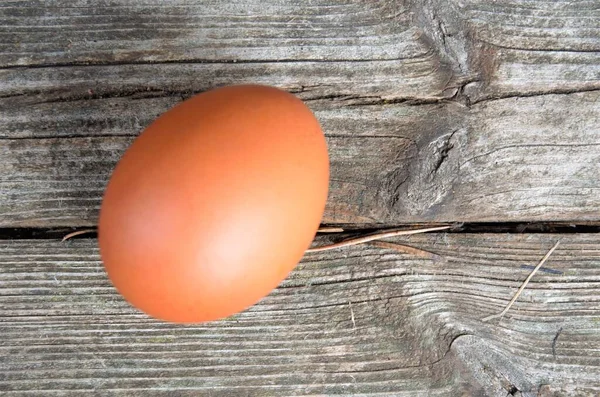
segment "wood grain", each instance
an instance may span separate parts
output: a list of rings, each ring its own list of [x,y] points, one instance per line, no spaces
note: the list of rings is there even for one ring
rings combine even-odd
[[[183,73],[193,65],[225,71],[232,68],[231,63],[244,63],[255,69],[305,69],[292,83],[298,85],[307,80],[301,76],[313,68],[357,74],[395,86],[412,75],[402,73],[402,67],[416,62],[435,81],[439,90],[450,89],[472,101],[501,96],[600,89],[600,11],[594,1],[506,0],[491,2],[484,0],[451,1],[439,0],[415,1],[388,0],[373,2],[314,0],[307,4],[283,0],[247,1],[230,4],[209,0],[185,1],[178,0],[137,2],[128,0],[76,5],[58,0],[43,3],[11,0],[3,2],[0,12],[0,68],[34,67],[56,72],[51,66],[178,63]],[[219,75],[220,79],[236,75],[230,71]],[[430,88],[422,85],[423,95]],[[314,66],[323,61],[325,68]],[[306,85],[314,85],[314,77]],[[399,73],[384,73],[396,69]],[[365,74],[370,69],[375,75]]]
[[[321,122],[327,136],[332,166],[330,197],[324,220],[329,223],[383,223],[465,221],[598,221],[600,204],[598,177],[600,170],[600,109],[598,92],[592,92],[503,99],[478,103],[468,108],[453,102],[415,105],[371,103],[367,100],[321,99],[307,101]],[[95,224],[103,189],[115,164],[139,131],[178,98],[113,98],[35,105],[26,108],[8,105],[1,123],[5,136],[0,142],[0,227],[90,226]],[[21,109],[36,109],[39,119],[23,117]]]
[[[136,2],[120,0],[107,3],[30,2],[10,1],[1,4],[0,104],[0,227],[93,226],[96,220],[101,195],[114,164],[132,140],[149,122],[184,98],[220,85],[251,82],[275,85],[299,95],[316,112],[328,136],[332,161],[331,194],[324,221],[329,223],[392,224],[412,222],[464,221],[598,221],[600,202],[597,179],[600,165],[598,146],[600,73],[597,7],[594,2],[548,2],[531,0],[474,1],[395,1],[363,2],[320,0],[306,5],[280,0],[226,4],[216,1],[158,1]]]
[[[60,63],[161,62],[172,61],[228,61],[310,59],[397,59],[402,52],[415,50],[414,42],[409,39],[416,31],[411,27],[409,9],[400,2],[385,2],[377,3],[345,1],[316,0],[306,5],[295,2],[275,0],[259,1],[253,0],[231,4],[214,1],[149,0],[141,4],[135,1],[119,0],[108,3],[86,3],[75,5],[60,0],[47,2],[42,6],[32,2],[8,1],[2,4],[5,42],[1,65],[39,65]]]
[[[502,0],[492,2],[485,0],[448,1],[440,0],[431,0],[424,2],[413,1],[416,25],[424,32],[424,37],[456,74],[464,77],[457,96],[469,103],[500,97],[596,90],[600,87],[600,35],[600,9],[595,1]]]
[[[114,0],[109,2],[4,0],[0,6],[0,228],[94,226],[102,193],[113,166],[133,139],[156,117],[190,95],[227,84],[258,83],[278,86],[299,96],[313,109],[326,131],[332,162],[331,192],[324,221],[332,224],[373,225],[448,221],[499,222],[564,221],[576,223],[600,221],[600,8],[595,1],[500,0],[386,0],[382,1],[316,0],[305,2],[274,0],[227,2],[212,0]],[[362,395],[399,396],[590,396],[600,394],[600,306],[599,283],[600,237],[594,234],[439,234],[391,240],[436,254],[431,258],[410,256],[388,248],[361,246],[309,255],[278,289],[250,310],[220,322],[184,327],[155,321],[133,310],[118,296],[104,275],[94,240],[0,240],[0,394],[10,396],[43,395],[198,396]],[[483,323],[481,319],[502,310],[531,270],[558,238],[562,243],[502,320]]]
[[[596,235],[545,235],[439,234],[392,240],[437,253],[444,259],[434,261],[366,245],[309,255],[276,291],[246,312],[220,322],[185,326],[157,322],[135,311],[118,296],[106,278],[99,260],[95,240],[52,241],[48,240],[0,241],[0,389],[4,395],[79,395],[96,392],[135,396],[212,394],[219,396],[264,395],[462,395],[506,396],[510,389],[529,397],[545,391],[551,395],[596,395],[600,373],[600,307],[599,282],[600,238]],[[536,264],[559,238],[561,245],[536,276],[501,322],[482,323],[480,318],[501,311],[531,270],[522,267]]]

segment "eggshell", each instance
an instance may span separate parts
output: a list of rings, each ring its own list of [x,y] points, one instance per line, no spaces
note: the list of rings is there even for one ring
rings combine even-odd
[[[306,105],[294,96],[276,88],[252,85],[224,87],[203,93],[181,103],[158,118],[136,139],[117,165],[105,191],[99,218],[99,241],[101,256],[109,277],[118,290],[132,305],[157,318],[175,322],[201,322],[222,318],[248,308],[274,289],[299,262],[315,235],[324,211],[328,191],[329,163],[326,142],[318,122]]]

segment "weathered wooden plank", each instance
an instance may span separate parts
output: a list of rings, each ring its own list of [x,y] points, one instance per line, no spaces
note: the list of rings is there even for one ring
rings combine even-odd
[[[74,127],[58,124],[58,129],[69,135],[74,130],[75,137],[53,138],[32,136],[26,139],[8,139],[0,141],[0,155],[4,160],[0,166],[2,192],[0,224],[26,226],[69,225],[87,225],[95,223],[102,190],[114,165],[139,129],[139,125],[132,125],[127,117],[111,118],[109,111],[114,104],[118,105],[122,100],[100,101],[100,108],[93,112],[92,117],[82,116]],[[384,217],[388,207],[377,203],[386,201],[385,192],[378,192],[376,184],[383,186],[392,177],[401,177],[395,169],[404,167],[415,150],[412,138],[403,136],[403,129],[415,131],[414,123],[427,116],[418,108],[388,109],[366,107],[355,112],[340,110],[327,101],[320,105],[319,116],[330,125],[328,139],[332,153],[332,166],[334,170],[332,181],[332,200],[328,210],[329,218],[338,222],[368,221]],[[144,108],[153,104],[154,99],[134,102],[135,109],[126,110],[127,116],[144,113]],[[381,119],[379,131],[373,132],[368,120],[378,115]],[[392,116],[398,129],[385,136],[390,130],[380,128],[391,123]],[[89,136],[78,136],[82,124],[88,125]],[[432,106],[430,112],[444,113],[445,109]],[[64,107],[77,113],[82,112],[79,107]],[[354,132],[345,130],[349,122],[353,123]],[[47,123],[52,137],[55,130],[52,123]],[[151,116],[140,120],[144,124],[150,121]],[[116,129],[118,136],[111,136]],[[67,117],[70,122],[75,118]]]
[[[305,5],[279,0],[230,4],[208,1],[184,2],[172,1],[89,3],[54,1],[43,4],[11,1],[0,6],[4,52],[0,53],[1,138],[0,226],[87,226],[95,224],[100,196],[112,166],[133,137],[156,116],[189,95],[223,84],[254,82],[277,85],[307,100],[324,124],[332,150],[333,170],[332,193],[324,221],[335,223],[387,223],[437,221],[530,221],[535,220],[598,221],[597,143],[600,79],[598,6],[593,2],[544,2],[532,0],[482,1],[377,2],[315,1]],[[592,90],[589,94],[518,99],[522,96]],[[504,101],[485,102],[491,98],[515,96]],[[472,105],[463,108],[447,101]]]
[[[413,106],[405,103],[387,104],[365,98],[307,100],[324,126],[328,139],[332,164],[331,194],[324,220],[329,223],[389,223],[438,221],[598,221],[600,204],[598,177],[600,173],[600,105],[597,92],[512,98],[482,102],[468,108],[453,102]],[[44,115],[37,119],[23,115],[23,108],[7,104],[6,116],[0,123],[4,136],[0,143],[0,227],[88,226],[95,224],[102,191],[115,163],[137,133],[157,115],[179,100],[171,97],[143,98],[114,98],[32,105],[25,109]]]
[[[94,239],[63,242],[44,240],[0,241],[0,389],[4,395],[79,395],[96,391],[111,391],[113,395],[196,395],[201,392],[224,396],[344,394],[349,395],[472,395],[505,396],[511,389],[514,395],[594,395],[600,392],[597,380],[600,375],[600,305],[599,282],[600,239],[599,235],[547,235],[439,234],[406,238],[402,242],[437,253],[443,258],[437,262],[367,245],[309,255],[278,289],[251,309],[229,319],[208,324],[181,326],[154,321],[135,311],[118,297],[103,273]],[[502,321],[483,323],[480,318],[501,311],[531,270],[558,238],[562,244],[531,282]]]
[[[221,85],[248,82],[271,84],[310,96],[374,96],[378,98],[432,98],[450,97],[456,93],[453,69],[434,52],[411,21],[406,7],[401,4],[314,1],[309,5],[277,0],[269,2],[243,2],[227,5],[212,1],[182,2],[178,1],[138,3],[125,1],[77,7],[60,2],[43,7],[26,2],[0,7],[9,36],[24,40],[15,48],[8,42],[6,51],[0,54],[0,96],[24,98],[24,103],[132,95],[156,95],[185,96]],[[184,38],[180,40],[165,32],[179,32]],[[48,37],[47,29],[53,29],[53,35]],[[27,102],[26,94],[36,96]],[[70,45],[65,54],[64,42]],[[15,67],[21,64],[35,68]]]
[[[306,4],[283,0],[237,2],[233,4],[205,0],[185,2],[179,0],[138,2],[120,0],[107,3],[74,5],[65,1],[37,2],[7,1],[0,8],[0,39],[0,67],[69,65],[78,64],[127,64],[179,62],[182,72],[201,62],[217,63],[203,67],[221,70],[231,69],[229,62],[248,63],[250,68],[290,68],[319,69],[314,63],[323,62],[336,71],[336,62],[351,66],[366,79],[373,78],[367,71],[400,67],[411,62],[421,63],[430,73],[439,74],[439,90],[465,86],[459,92],[472,102],[491,97],[546,92],[570,92],[600,88],[600,10],[595,1],[553,2],[538,0],[507,0],[491,2],[484,0],[453,1],[437,0],[422,2],[392,0],[369,2],[319,0]],[[386,81],[388,85],[402,84],[407,76],[401,73],[389,74],[376,73],[375,77]]]

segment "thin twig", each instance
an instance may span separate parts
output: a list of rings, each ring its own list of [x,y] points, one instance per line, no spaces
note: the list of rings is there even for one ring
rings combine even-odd
[[[339,227],[320,227],[317,232],[320,233],[339,233],[344,232],[344,229]]]
[[[405,245],[394,243],[379,241],[368,242],[367,244],[380,248],[390,249],[398,251],[415,256],[420,257],[431,259],[440,259],[439,255],[434,253],[413,247]]]
[[[501,318],[505,315],[515,302],[523,291],[529,282],[539,269],[547,260],[552,254],[559,245],[560,239],[547,253],[525,280],[521,286],[508,304],[503,311],[497,314],[486,317],[480,321],[485,322],[497,318]]]
[[[73,232],[68,234],[63,237],[62,241],[65,241],[75,236],[90,233],[95,232],[98,230],[96,229],[84,229],[86,230],[81,230]],[[344,229],[339,227],[323,227],[318,229],[317,233],[340,233],[344,232]]]
[[[85,230],[81,230],[70,233],[64,236],[62,239],[63,242],[74,237],[79,235],[97,232],[97,229],[83,229]]]
[[[306,250],[306,253],[311,253],[320,252],[343,247],[351,246],[381,239],[407,235],[411,235],[430,232],[450,229],[453,226],[442,226],[438,227],[408,230],[396,230],[384,232],[362,237],[347,240],[337,243],[313,248]]]

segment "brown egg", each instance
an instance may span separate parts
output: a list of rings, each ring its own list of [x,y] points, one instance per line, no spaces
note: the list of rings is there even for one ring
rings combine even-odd
[[[308,108],[294,96],[278,89],[264,86],[246,85],[220,88],[196,96],[178,105],[161,116],[136,139],[117,165],[107,187],[101,207],[99,223],[99,242],[101,254],[107,273],[119,292],[134,306],[157,318],[177,322],[199,322],[223,318],[249,307],[265,296],[283,280],[299,261],[315,236],[323,214],[328,191],[329,163],[325,138],[316,119]]]

